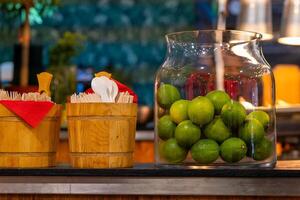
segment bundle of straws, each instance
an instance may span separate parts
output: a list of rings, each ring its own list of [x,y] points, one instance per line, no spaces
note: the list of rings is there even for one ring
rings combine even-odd
[[[70,102],[73,103],[98,103],[102,102],[101,97],[98,95],[94,93],[86,94],[87,93],[82,93],[76,94],[75,92],[70,98]],[[116,98],[115,102],[118,103],[133,103],[133,101],[134,97],[131,95],[126,91],[127,92],[119,92]]]
[[[4,90],[1,89],[0,92],[0,100],[4,100],[21,101],[46,101],[51,102],[51,96],[50,98],[47,94],[43,93],[34,92],[26,93],[21,94],[15,91],[11,91],[11,92]]]

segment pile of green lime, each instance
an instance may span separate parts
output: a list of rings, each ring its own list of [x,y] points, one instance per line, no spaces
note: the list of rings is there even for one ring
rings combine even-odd
[[[160,117],[157,124],[157,132],[160,139],[159,150],[160,155],[167,161],[171,163],[180,163],[185,160],[189,152],[194,160],[198,163],[203,164],[210,164],[216,161],[220,156],[226,163],[235,163],[240,161],[247,156],[259,161],[267,159],[272,155],[274,147],[272,141],[265,136],[270,122],[270,117],[266,112],[258,110],[247,114],[246,110],[243,105],[236,101],[232,100],[226,92],[218,90],[211,91],[205,96],[199,96],[189,101],[182,98],[178,89],[174,86],[170,84],[161,84],[157,91],[157,102],[161,109],[164,109],[166,114]]]

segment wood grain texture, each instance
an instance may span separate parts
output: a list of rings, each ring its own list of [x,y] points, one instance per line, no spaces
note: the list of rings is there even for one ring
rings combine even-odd
[[[70,162],[70,155],[69,148],[68,139],[60,139],[59,142],[56,154],[56,161],[57,165],[62,164],[69,164]]]
[[[111,116],[115,117],[117,116],[121,117],[124,116],[135,117],[137,114],[137,104],[119,103],[67,103],[67,116],[70,117],[74,117],[95,116],[93,117],[102,116],[108,117]]]
[[[154,162],[154,142],[152,141],[135,141],[134,159],[134,163],[150,163]],[[56,156],[56,160],[57,164],[69,164],[70,162],[70,155],[69,148],[68,139],[61,139],[59,142],[57,151]]]
[[[119,153],[102,153],[96,152],[98,153],[71,153],[71,165],[74,166],[84,166],[84,168],[97,168],[98,166],[103,167],[111,168],[118,167],[128,167],[133,166],[133,152]]]
[[[279,169],[299,169],[300,167],[300,160],[279,160],[278,162],[277,160],[276,168]]]
[[[71,159],[71,166],[78,168],[104,168],[127,167],[131,167],[133,164],[133,156],[135,140],[137,104],[105,103],[76,103],[71,104],[67,104],[67,113],[68,125],[69,143]]]
[[[47,115],[38,127],[34,128],[31,127],[2,105],[0,105],[0,167],[47,167],[55,165],[55,155],[57,146],[59,139],[61,105],[54,105]]]
[[[0,199],[3,200],[59,200],[282,200],[280,199],[289,200],[296,200],[300,198],[298,197],[266,197],[244,196],[143,196],[139,195],[141,196],[112,195],[114,196],[108,195],[99,196],[97,195],[37,195],[31,194],[29,195],[0,195]]]

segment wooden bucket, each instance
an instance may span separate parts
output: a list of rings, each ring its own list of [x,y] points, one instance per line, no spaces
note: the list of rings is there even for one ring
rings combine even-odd
[[[137,104],[125,103],[68,103],[67,106],[68,131],[69,135],[69,144],[71,159],[71,165],[76,168],[110,168],[133,167],[133,156],[135,141],[136,122],[137,108]]]
[[[0,167],[11,168],[21,168],[46,167],[55,166],[56,149],[59,141],[60,123],[61,106],[55,104],[37,128],[32,128],[25,122],[9,110],[4,106],[0,104]]]

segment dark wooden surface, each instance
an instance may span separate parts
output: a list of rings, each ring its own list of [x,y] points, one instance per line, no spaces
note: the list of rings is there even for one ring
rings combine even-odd
[[[275,199],[283,199],[287,200],[294,199],[300,199],[300,161],[279,161],[275,169],[203,169],[199,170],[193,169],[175,169],[157,168],[153,164],[137,165],[131,169],[72,169],[68,167],[63,167],[47,169],[0,169],[0,200],[33,200],[37,199],[76,200],[80,199],[95,200],[104,200],[108,199],[117,200],[141,200],[156,199],[161,200],[180,199],[193,200],[197,199],[212,200],[218,199],[231,200],[244,199],[248,200],[252,199],[257,200],[264,199],[268,200]]]
[[[258,168],[250,169],[227,169],[221,168],[201,169],[179,168],[161,168],[157,167],[153,164],[136,164],[134,168],[112,169],[75,169],[68,166],[59,166],[54,168],[24,169],[0,169],[0,176],[99,176],[126,177],[300,177],[300,161],[278,161],[276,168],[272,169],[256,169]]]
[[[103,196],[95,195],[40,195],[0,195],[0,199],[3,200],[58,200],[153,200],[151,199],[160,200],[199,200],[197,199],[204,200],[241,200],[239,199],[248,200],[278,200],[282,199],[289,200],[295,200],[300,199],[297,197],[261,197],[251,196],[247,197],[237,196],[203,196],[199,197],[195,196],[141,196],[124,196],[116,195],[112,196],[108,195]]]

